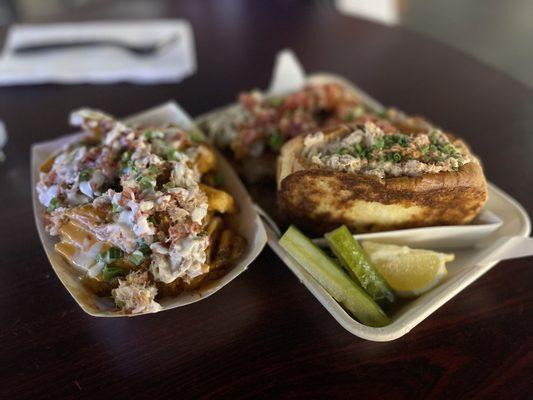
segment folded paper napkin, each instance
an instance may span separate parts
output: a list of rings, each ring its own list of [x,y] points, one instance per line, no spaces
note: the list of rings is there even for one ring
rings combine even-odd
[[[183,20],[156,20],[149,21],[69,23],[38,25],[17,25],[10,28],[7,37],[3,52],[0,58],[0,85],[31,84],[48,82],[63,83],[108,83],[120,81],[150,83],[179,81],[194,73],[196,69],[193,34],[189,24]],[[18,46],[61,42],[113,40],[139,45],[156,42],[174,36],[178,38],[162,52],[146,56],[138,56],[120,48],[109,46],[82,47],[43,51],[27,54],[15,54],[10,50]]]

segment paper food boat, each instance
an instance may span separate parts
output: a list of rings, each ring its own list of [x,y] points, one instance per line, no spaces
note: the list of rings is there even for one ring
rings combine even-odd
[[[496,250],[502,259],[529,255],[533,254],[533,247],[530,240],[504,240],[508,238],[521,239],[530,235],[531,225],[528,215],[520,204],[510,196],[494,185],[488,183],[489,199],[476,219],[469,224],[457,226],[438,226],[354,235],[358,239],[369,239],[385,242],[441,250],[453,251],[456,255],[455,261],[448,265],[449,275],[440,285],[417,298],[403,304],[389,315],[391,323],[385,327],[377,328],[366,326],[358,322],[329,295],[321,285],[278,244],[280,233],[273,219],[264,210],[258,209],[266,223],[269,245],[297,277],[343,327],[356,336],[373,341],[389,341],[403,336],[441,306],[495,265],[497,260],[476,265],[476,261],[485,250],[501,243],[501,247]],[[292,52],[285,50],[278,54],[270,87],[265,93],[274,96],[282,95],[298,90],[308,83],[340,82],[354,90],[359,96],[367,107],[378,112],[384,110],[384,106],[349,81],[337,75],[322,73],[306,75],[302,67]],[[197,118],[198,123],[204,123],[218,114],[237,106],[233,104],[205,114]],[[321,246],[326,246],[326,242],[321,238],[317,238],[313,241]]]
[[[32,195],[35,219],[40,238],[47,256],[56,274],[68,291],[84,311],[93,316],[103,317],[134,316],[143,314],[124,315],[116,312],[111,299],[98,297],[83,286],[80,279],[80,272],[65,261],[54,249],[57,238],[50,236],[45,230],[43,218],[44,207],[39,203],[34,189],[39,177],[39,166],[50,156],[57,152],[66,144],[79,140],[83,134],[79,133],[58,138],[50,141],[34,144],[31,149]],[[239,221],[238,233],[247,240],[247,249],[240,259],[239,263],[229,270],[220,278],[209,281],[195,290],[184,292],[173,298],[169,297],[161,299],[162,311],[186,305],[204,299],[219,290],[245,271],[249,264],[259,255],[266,243],[266,235],[263,225],[245,188],[236,174],[218,151],[217,167],[223,174],[225,178],[224,188],[232,194],[239,207],[239,213],[236,217]],[[132,123],[140,126],[147,125],[154,125],[175,124],[185,129],[193,129],[194,125],[189,116],[174,102],[170,102],[125,119],[125,122]]]

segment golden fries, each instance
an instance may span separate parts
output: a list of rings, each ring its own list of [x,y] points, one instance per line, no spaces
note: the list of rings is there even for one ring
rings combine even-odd
[[[217,246],[223,227],[223,220],[219,216],[213,218],[207,227],[207,233],[209,237],[209,245],[206,252],[207,256],[206,263],[209,264],[214,256],[216,249],[217,251]]]
[[[211,264],[211,270],[228,267],[241,256],[244,251],[247,242],[240,236],[234,233],[230,229],[225,229],[220,235],[217,251]]]
[[[39,167],[39,171],[45,173],[47,173],[51,171],[53,165],[56,158],[56,155],[54,155],[50,157]]]
[[[213,150],[206,144],[201,144],[198,148],[198,155],[196,161],[197,168],[200,174],[204,174],[214,169],[216,164],[216,156]]]
[[[223,214],[226,213],[232,213],[236,211],[236,208],[234,200],[232,196],[226,192],[218,189],[213,188],[204,184],[200,184],[200,189],[207,195],[208,201],[208,210],[212,210]]]

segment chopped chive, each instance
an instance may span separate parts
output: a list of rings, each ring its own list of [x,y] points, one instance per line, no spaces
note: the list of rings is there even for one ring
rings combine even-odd
[[[93,170],[92,168],[87,168],[80,172],[79,177],[79,181],[81,182],[90,180],[91,174]]]
[[[388,117],[388,112],[389,110],[387,109],[386,109],[382,110],[382,111],[378,113],[378,117],[382,119],[384,119]]]
[[[365,112],[365,111],[364,107],[360,106],[358,106],[355,108],[354,115],[355,118],[359,118],[363,116]]]
[[[159,172],[159,170],[157,166],[152,164],[151,166],[150,164],[149,170],[151,173],[157,175]]]
[[[139,187],[142,191],[148,190],[152,190],[154,189],[156,185],[156,181],[153,177],[147,176],[142,176],[138,179]]]
[[[127,151],[126,151],[122,154],[121,159],[121,161],[124,163],[128,162],[131,158],[131,152]]]
[[[145,130],[143,133],[144,138],[148,140],[152,139],[153,135],[153,132],[150,130]]]
[[[126,275],[126,271],[122,268],[112,267],[110,267],[106,265],[103,269],[102,273],[103,275],[103,279],[106,283],[107,282],[111,281],[113,278]]]
[[[279,132],[275,132],[269,136],[268,140],[268,144],[271,149],[275,152],[279,152],[279,151],[282,146],[284,142],[284,138]]]
[[[136,266],[140,265],[143,261],[145,259],[145,255],[139,250],[135,250],[129,257],[129,261]]]
[[[284,98],[280,97],[270,98],[270,104],[274,106],[275,107],[281,107],[284,103]]]
[[[203,133],[197,130],[193,130],[189,132],[189,134],[190,140],[194,142],[200,142],[205,141],[205,137],[204,137]]]
[[[338,152],[339,155],[345,155],[349,154],[349,149],[348,149],[344,147],[338,150]]]
[[[124,256],[124,252],[120,249],[116,247],[112,247],[107,250],[107,256],[109,260],[116,260],[121,258]]]
[[[141,252],[145,257],[150,255],[152,253],[150,248],[148,244],[144,243],[142,243],[137,250]],[[151,219],[153,217],[152,215]]]
[[[61,206],[61,203],[59,199],[55,197],[51,199],[47,208],[48,212],[52,212],[53,211]]]
[[[346,114],[345,113],[344,120],[347,123],[354,122],[352,121],[356,118],[355,117],[354,113],[350,112]]]
[[[401,161],[402,159],[402,157],[400,153],[394,152],[392,153],[388,153],[387,156],[388,161],[397,163]]]
[[[175,149],[170,149],[166,151],[166,159],[169,161],[177,161],[181,159],[181,153],[179,150]]]

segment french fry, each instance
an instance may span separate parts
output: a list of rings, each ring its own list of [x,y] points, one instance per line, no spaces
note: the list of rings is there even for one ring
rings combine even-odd
[[[55,249],[57,253],[58,253],[70,264],[78,266],[76,262],[77,255],[79,254],[80,249],[73,244],[65,241],[61,241],[55,244]]]
[[[218,247],[218,244],[223,227],[223,220],[219,217],[214,217],[211,221],[207,227],[207,232],[209,239],[209,244],[206,251],[207,259],[206,263],[209,264],[212,259],[213,258]]]
[[[200,189],[207,195],[208,201],[208,210],[216,211],[223,214],[226,213],[232,213],[236,211],[235,203],[233,197],[228,193],[224,191],[217,189],[211,187],[204,184],[200,184]]]
[[[47,173],[51,171],[53,165],[56,158],[56,155],[54,155],[50,157],[39,167],[39,171],[45,173]]]
[[[200,144],[198,148],[198,155],[196,160],[196,164],[199,172],[203,174],[213,170],[216,164],[216,157],[213,151],[208,145],[204,144]]]
[[[95,209],[90,203],[85,205],[79,206],[69,210],[68,215],[70,219],[75,221],[84,226],[95,226],[100,225],[105,222],[106,212],[99,209]]]
[[[85,229],[72,221],[70,221],[61,226],[59,230],[60,235],[63,241],[69,242],[80,248],[78,249],[87,250],[91,247],[96,243],[96,238]]]

